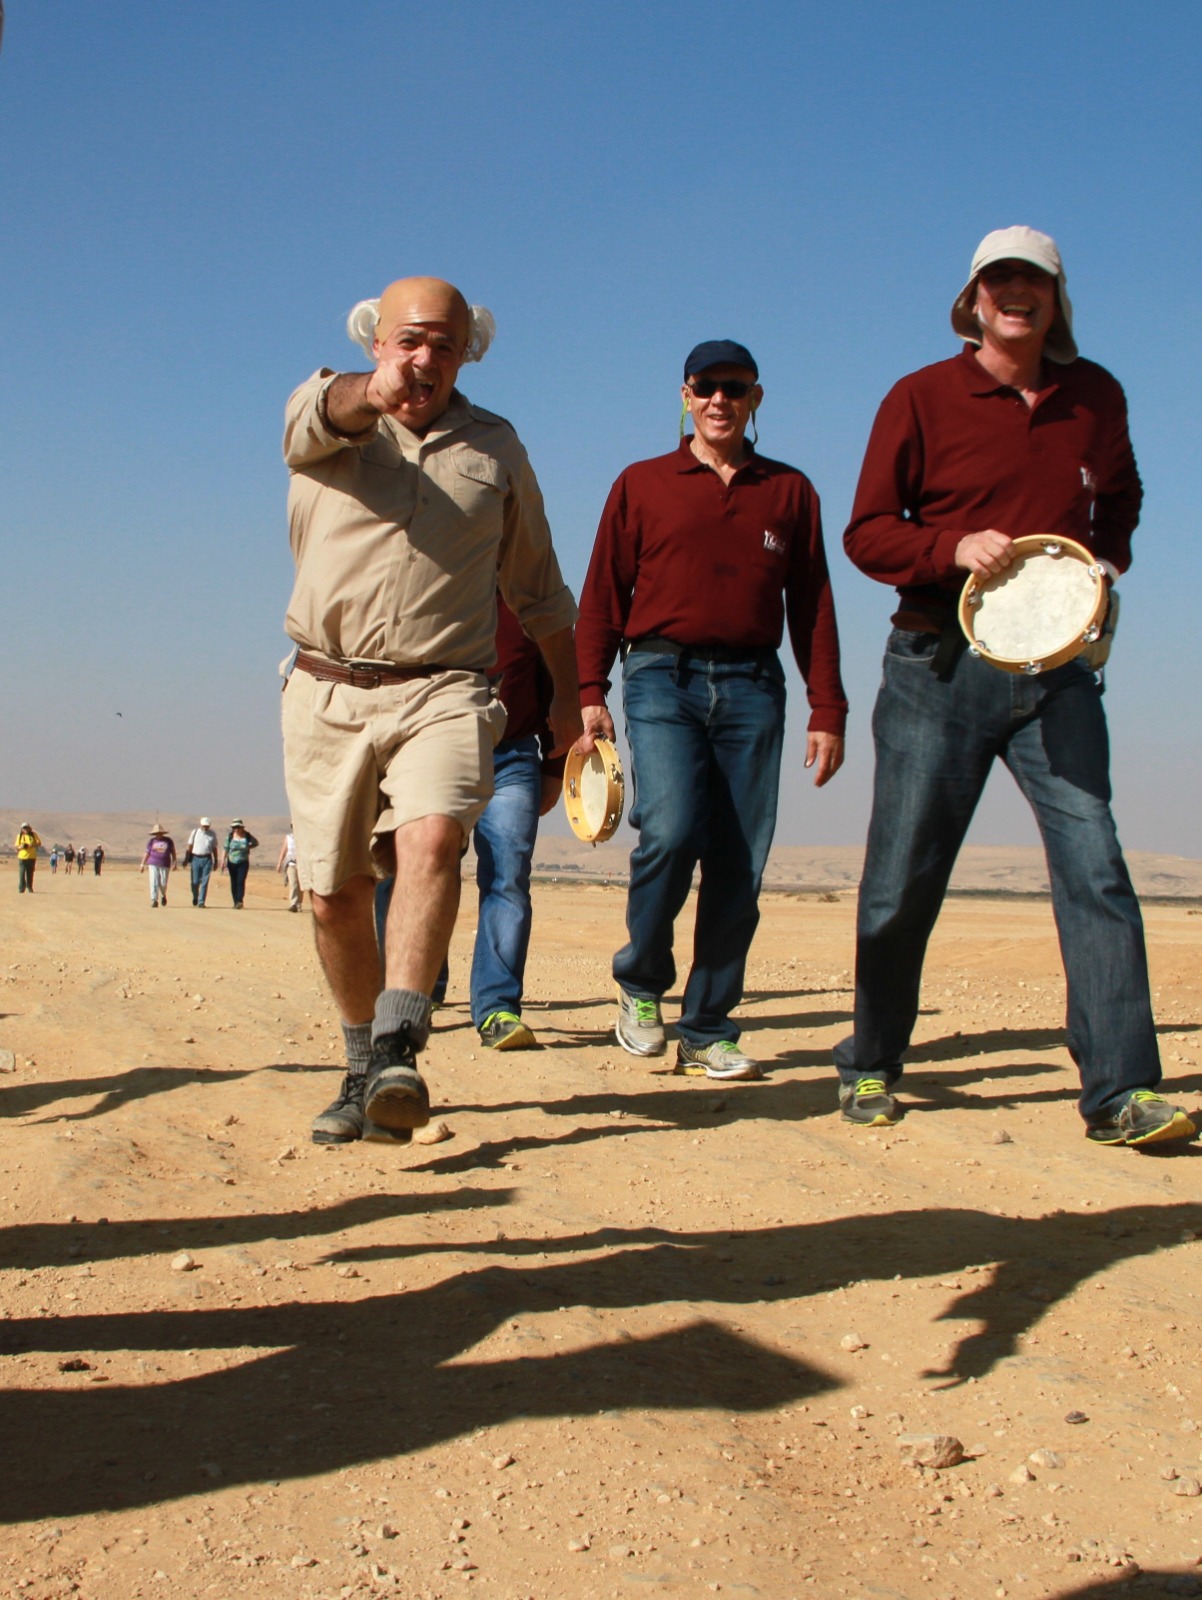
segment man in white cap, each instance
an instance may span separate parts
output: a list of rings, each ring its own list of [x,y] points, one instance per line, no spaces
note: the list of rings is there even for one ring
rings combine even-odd
[[[205,908],[209,883],[218,858],[219,845],[216,833],[212,828],[210,817],[204,816],[199,819],[199,825],[192,830],[185,848],[185,862],[189,865],[192,903],[195,907]]]
[[[1099,675],[1080,658],[1035,676],[1007,673],[968,651],[955,614],[967,574],[986,578],[1010,566],[1019,535],[1055,532],[1089,547],[1112,580],[1128,566],[1143,493],[1129,439],[1124,391],[1106,370],[1078,356],[1061,259],[1053,239],[1026,226],[993,231],[982,241],[952,312],[952,328],[966,343],[961,354],[902,378],[880,406],[867,449],[844,546],[859,569],[899,591],[874,718],[876,761],[874,804],[859,902],[854,1033],[836,1048],[843,1117],[869,1127],[895,1122],[901,1112],[893,1092],[917,1014],[923,958],[958,852],[995,757],[1006,764],[1035,813],[1043,837],[1067,985],[1067,1045],[1082,1078],[1079,1105],[1091,1141],[1135,1145],[1193,1136],[1191,1119],[1156,1093],[1161,1077],[1140,911],[1119,846],[1110,807],[1108,740]]]
[[[322,368],[288,401],[284,451],[290,471],[289,517],[296,578],[285,627],[299,648],[283,701],[285,772],[302,888],[310,891],[318,952],[343,1020],[349,1066],[340,1094],[312,1124],[315,1142],[405,1141],[429,1119],[429,1098],[416,1062],[429,1034],[430,995],[446,954],[458,906],[463,843],[493,792],[493,748],[505,729],[506,712],[491,683],[498,588],[543,655],[555,685],[550,721],[558,749],[566,750],[580,730],[573,641],[574,602],[561,577],[533,470],[511,425],[468,401],[455,387],[460,366],[485,354],[493,319],[443,279],[403,278],[352,311],[347,330],[372,356],[373,371],[341,374]],[[396,884],[386,930],[384,988],[372,919],[376,871],[395,870]]]

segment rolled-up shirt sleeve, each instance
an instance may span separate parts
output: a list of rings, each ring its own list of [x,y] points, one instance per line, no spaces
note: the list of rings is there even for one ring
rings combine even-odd
[[[330,386],[338,374],[324,367],[292,392],[286,406],[283,452],[286,464],[293,469],[305,467],[350,447],[356,447],[371,441],[378,431],[378,423],[354,436],[341,435],[330,427],[326,418],[326,397]]]

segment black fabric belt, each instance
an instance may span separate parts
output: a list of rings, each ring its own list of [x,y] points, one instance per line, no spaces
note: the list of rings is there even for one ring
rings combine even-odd
[[[675,657],[679,660],[694,660],[725,664],[758,663],[774,657],[776,653],[774,647],[734,647],[722,645],[695,645],[685,644],[659,636],[645,636],[629,643],[627,653],[643,653]]]

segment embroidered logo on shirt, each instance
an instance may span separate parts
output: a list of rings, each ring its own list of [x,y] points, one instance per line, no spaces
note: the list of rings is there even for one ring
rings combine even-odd
[[[766,529],[763,536],[765,549],[774,554],[784,554],[787,547],[783,538],[771,530]]]
[[[1086,466],[1080,467],[1080,473],[1083,485],[1089,492],[1093,496],[1097,491],[1097,479],[1094,473]]]

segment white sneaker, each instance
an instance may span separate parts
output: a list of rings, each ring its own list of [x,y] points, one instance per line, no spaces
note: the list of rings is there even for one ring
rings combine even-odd
[[[718,1041],[707,1046],[694,1045],[681,1038],[678,1045],[675,1073],[683,1075],[704,1076],[712,1079],[745,1081],[760,1080],[763,1075],[760,1066],[732,1041]]]
[[[618,986],[618,1011],[615,1027],[616,1039],[625,1051],[634,1055],[644,1057],[663,1054],[666,1048],[666,1039],[659,1000],[641,998],[629,994]]]

